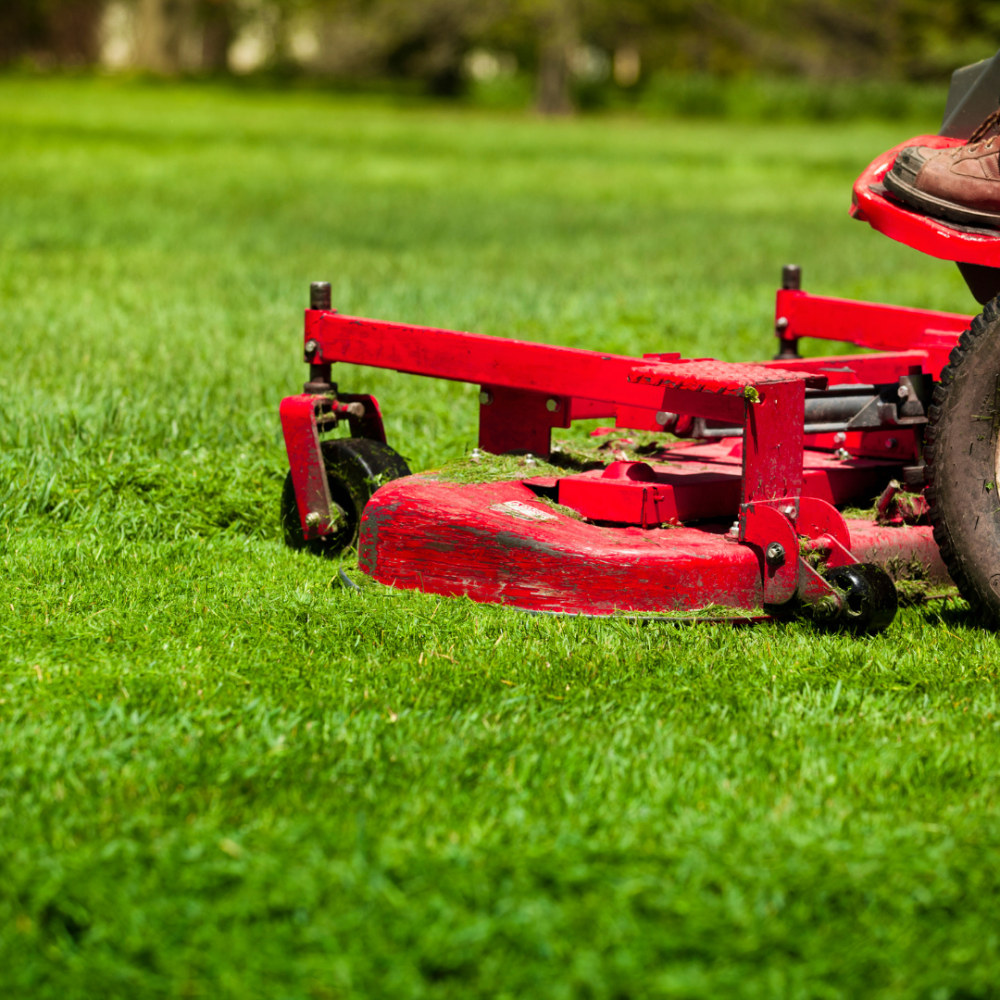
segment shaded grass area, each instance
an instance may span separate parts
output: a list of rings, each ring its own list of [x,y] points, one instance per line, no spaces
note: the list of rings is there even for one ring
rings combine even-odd
[[[1000,963],[992,913],[999,871],[997,643],[956,608],[904,610],[886,635],[860,641],[796,624],[745,629],[541,617],[379,587],[342,564],[291,553],[280,544],[276,505],[285,468],[276,404],[303,380],[300,322],[309,279],[329,278],[342,311],[632,353],[670,349],[734,359],[767,356],[779,265],[796,259],[812,290],[959,311],[975,308],[955,269],[893,244],[845,217],[852,177],[879,151],[935,123],[774,128],[618,119],[559,123],[302,95],[7,80],[0,82],[0,989],[8,996],[427,997],[991,997]],[[338,381],[380,396],[391,442],[420,470],[464,456],[475,442],[476,389],[345,367]],[[341,565],[362,592],[339,585]]]

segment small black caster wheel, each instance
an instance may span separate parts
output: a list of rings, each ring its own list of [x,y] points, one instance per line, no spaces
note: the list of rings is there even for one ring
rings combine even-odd
[[[338,555],[356,541],[362,512],[368,500],[383,483],[412,474],[407,463],[396,451],[386,444],[366,438],[342,438],[323,441],[321,446],[334,513],[340,512],[340,521],[335,531],[318,539],[305,540],[290,472],[286,477],[281,497],[281,520],[286,544],[293,549],[307,549],[316,554],[330,557]]]
[[[843,603],[840,615],[829,623],[834,627],[846,629],[858,633],[875,633],[885,630],[893,622],[898,606],[898,598],[894,583],[887,573],[879,566],[867,563],[859,563],[834,568],[825,575],[828,582],[841,593]]]

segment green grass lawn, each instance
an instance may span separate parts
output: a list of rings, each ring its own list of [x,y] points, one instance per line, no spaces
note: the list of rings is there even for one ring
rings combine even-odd
[[[867,640],[814,632],[807,624],[740,629],[543,618],[366,584],[360,595],[337,586],[337,565],[284,549],[276,513],[285,464],[277,404],[302,383],[301,318],[310,280],[329,279],[340,311],[623,352],[669,350],[741,360],[772,355],[773,294],[783,262],[800,262],[807,290],[967,312],[975,308],[955,268],[890,242],[846,217],[851,180],[876,153],[936,122],[760,126],[619,118],[561,121],[303,94],[0,77],[0,996],[16,998],[758,998],[987,998],[1000,994],[1000,717],[998,640],[969,621],[962,607],[903,610],[888,633]],[[349,368],[336,374],[343,388],[379,395],[391,441],[418,470],[462,455],[476,442],[473,389]]]

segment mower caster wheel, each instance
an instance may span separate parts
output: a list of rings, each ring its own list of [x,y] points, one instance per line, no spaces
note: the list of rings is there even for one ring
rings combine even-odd
[[[380,486],[389,481],[412,474],[404,458],[386,444],[367,438],[342,438],[323,441],[321,446],[334,513],[339,508],[341,514],[340,523],[333,532],[318,539],[305,539],[290,472],[286,477],[281,498],[281,520],[286,544],[293,549],[307,549],[318,555],[330,557],[338,555],[357,540],[362,511],[370,498]]]
[[[840,614],[828,623],[835,628],[846,629],[856,633],[875,633],[885,630],[893,622],[898,606],[898,596],[893,581],[881,567],[868,563],[858,563],[833,568],[827,575],[828,582],[842,595],[842,608]]]

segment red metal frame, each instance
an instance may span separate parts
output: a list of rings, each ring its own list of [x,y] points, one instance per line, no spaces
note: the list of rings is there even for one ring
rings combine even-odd
[[[805,433],[805,391],[835,386],[880,386],[908,378],[937,379],[969,316],[818,296],[787,287],[777,292],[775,326],[782,358],[756,364],[734,364],[662,354],[633,357],[340,315],[332,309],[306,310],[304,340],[313,371],[341,362],[471,383],[480,387],[479,447],[490,452],[529,452],[548,457],[552,428],[568,428],[574,419],[614,417],[616,427],[657,431],[675,418],[722,422],[723,439],[678,444],[650,462],[616,462],[604,469],[545,480],[456,486],[426,474],[388,483],[375,493],[362,518],[358,558],[362,569],[385,583],[542,610],[605,614],[618,610],[646,612],[717,604],[735,607],[841,600],[814,566],[817,554],[828,568],[854,561],[920,560],[932,578],[948,579],[928,527],[885,518],[896,526],[844,519],[835,506],[870,498],[919,458],[923,434],[919,419],[834,433]],[[317,538],[333,529],[319,435],[346,415],[353,435],[386,440],[374,397],[320,392],[314,390],[282,401],[281,416],[305,538]],[[875,160],[856,184],[852,213],[886,234],[937,257],[1000,266],[1000,239],[956,229],[910,211],[887,198],[880,183],[902,145]],[[846,342],[870,352],[815,358],[797,357],[803,337]],[[949,146],[954,140],[921,136],[904,145]],[[546,497],[575,510],[587,523],[545,505]]]
[[[776,330],[781,342],[794,344],[799,338],[807,337],[851,343],[857,346],[882,352],[880,356],[860,355],[823,359],[824,364],[817,369],[815,358],[795,363],[814,371],[823,371],[834,385],[852,381],[890,382],[916,368],[936,379],[947,362],[948,354],[959,336],[969,325],[971,316],[811,295],[799,290],[778,290],[776,307]],[[855,373],[834,373],[833,368],[846,365]]]
[[[280,417],[305,540],[317,539],[334,530],[336,519],[331,517],[331,500],[319,436],[326,419],[331,426],[336,426],[338,414],[347,418],[352,437],[367,437],[382,442],[386,441],[379,405],[375,397],[364,394],[338,393],[336,401],[318,394],[305,393],[281,400]],[[360,404],[360,414],[351,404]]]

